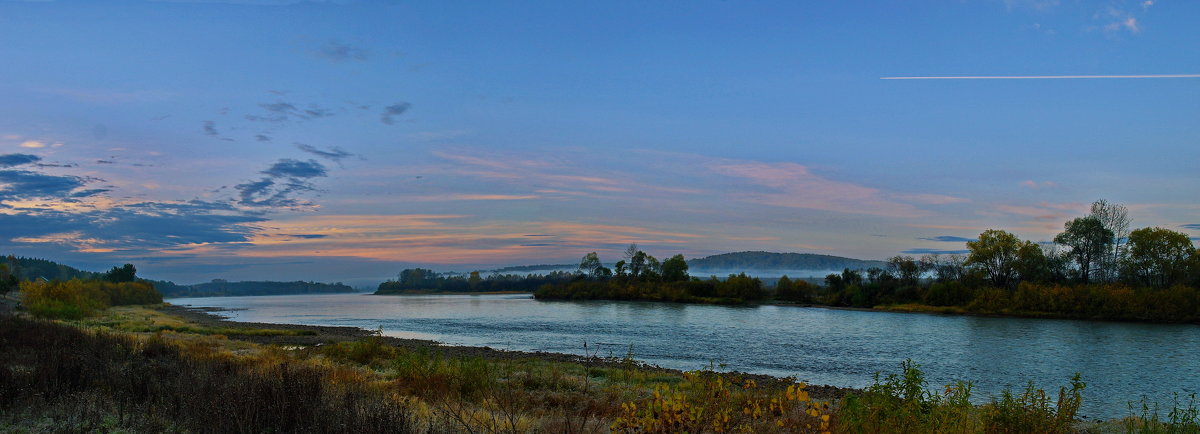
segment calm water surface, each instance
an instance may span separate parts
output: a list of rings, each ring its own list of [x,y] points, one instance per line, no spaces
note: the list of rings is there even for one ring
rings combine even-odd
[[[1126,401],[1144,396],[1169,404],[1174,391],[1184,394],[1200,392],[1200,326],[906,314],[773,306],[743,307],[600,301],[537,301],[526,295],[496,295],[378,296],[359,294],[184,298],[168,300],[173,304],[237,309],[222,314],[241,321],[382,328],[386,335],[429,339],[448,344],[486,346],[503,349],[583,354],[583,343],[605,355],[624,356],[631,348],[638,361],[685,370],[724,365],[725,369],[798,378],[811,383],[855,387],[869,386],[874,372],[897,372],[902,361],[910,358],[921,364],[932,386],[959,379],[974,381],[979,400],[998,394],[1004,387],[1021,388],[1029,380],[1056,393],[1057,387],[1066,384],[1074,372],[1082,372],[1087,386],[1082,414],[1091,418],[1127,416]]]

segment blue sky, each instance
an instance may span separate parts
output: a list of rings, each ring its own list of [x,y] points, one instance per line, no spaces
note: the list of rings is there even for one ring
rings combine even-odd
[[[379,280],[413,264],[443,269],[572,261],[592,250],[611,261],[632,241],[659,257],[681,252],[690,257],[739,250],[798,251],[867,258],[964,249],[963,242],[992,227],[1044,242],[1098,198],[1128,206],[1135,227],[1160,226],[1200,236],[1200,186],[1194,166],[1200,154],[1200,78],[985,80],[880,80],[894,76],[1123,75],[1200,74],[1200,3],[1175,1],[677,2],[303,2],[265,1],[0,1],[0,225],[0,250],[96,268],[132,261],[149,277],[193,282],[217,279]]]

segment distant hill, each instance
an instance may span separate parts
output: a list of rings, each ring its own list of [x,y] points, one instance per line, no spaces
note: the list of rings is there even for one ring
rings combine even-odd
[[[702,270],[719,270],[733,272],[810,270],[815,271],[839,271],[846,268],[853,269],[867,269],[873,267],[884,268],[887,264],[883,261],[857,259],[828,255],[804,253],[778,253],[759,251],[745,251],[708,256],[687,261],[693,275]]]
[[[339,283],[333,284],[300,281],[290,282],[275,282],[271,281],[253,282],[229,282],[218,279],[211,282],[194,285],[179,285],[169,281],[142,279],[153,284],[155,288],[164,298],[181,297],[232,296],[297,294],[332,293],[341,293],[354,292],[352,287]],[[73,267],[45,259],[17,257],[15,261],[16,276],[21,280],[43,280],[98,279],[103,277],[105,273],[79,270]],[[0,262],[8,262],[4,257],[0,257]]]
[[[508,274],[516,272],[523,272],[527,273],[536,271],[544,273],[548,271],[563,270],[574,270],[578,268],[578,264],[542,264],[538,265],[510,266],[487,271],[491,273]]]
[[[15,257],[16,271],[15,275],[20,280],[34,280],[38,279],[53,280],[68,280],[77,278],[82,279],[96,279],[101,277],[104,273],[84,271],[59,263],[43,259],[33,258]],[[0,262],[7,262],[4,258],[0,258]]]

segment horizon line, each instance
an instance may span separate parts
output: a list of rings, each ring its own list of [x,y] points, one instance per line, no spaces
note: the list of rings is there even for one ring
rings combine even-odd
[[[985,80],[1004,79],[1141,79],[1164,78],[1200,78],[1200,74],[1146,74],[1142,75],[1043,75],[1021,76],[894,76],[880,77],[881,80],[958,80],[981,79]]]

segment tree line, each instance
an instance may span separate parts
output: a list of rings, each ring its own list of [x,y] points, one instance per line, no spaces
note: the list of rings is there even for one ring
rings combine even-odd
[[[457,273],[441,273],[428,269],[415,268],[403,270],[393,279],[380,283],[375,294],[381,295],[392,294],[434,292],[462,292],[524,291],[532,292],[542,285],[572,280],[578,277],[576,273],[560,271],[555,271],[545,274],[511,274],[493,273],[485,277],[478,271],[473,271],[465,275]]]
[[[1037,243],[1003,230],[991,229],[982,232],[977,239],[966,243],[966,255],[926,255],[920,258],[897,256],[890,259],[886,268],[873,268],[864,271],[848,270],[826,276],[821,302],[837,306],[872,307],[882,305],[919,304],[942,307],[953,307],[970,312],[1104,319],[1200,322],[1200,299],[1196,289],[1200,284],[1200,255],[1187,234],[1158,227],[1148,227],[1131,230],[1127,208],[1100,199],[1092,204],[1089,214],[1066,221],[1061,232],[1048,243]]]
[[[826,275],[823,287],[782,276],[773,288],[764,288],[759,280],[744,274],[705,279],[690,276],[682,254],[661,261],[631,245],[612,269],[604,266],[595,252],[584,255],[574,279],[541,286],[534,294],[538,299],[602,299],[729,303],[753,302],[773,299],[780,301],[854,307],[905,305],[952,307],[964,312],[1081,318],[1189,322],[1200,321],[1200,255],[1187,234],[1155,226],[1131,230],[1127,208],[1101,199],[1092,204],[1089,214],[1067,221],[1052,242],[1037,243],[996,228],[983,231],[976,240],[966,242],[967,254],[908,256],[894,256],[883,266]]]
[[[612,269],[603,265],[596,252],[587,253],[582,259],[574,280],[541,286],[533,295],[539,299],[601,299],[736,304],[767,299],[771,294],[758,278],[748,276],[744,273],[732,274],[723,280],[713,276],[707,279],[690,276],[688,272],[689,267],[683,255],[677,254],[661,262],[653,256],[639,249],[635,243],[626,248],[624,258],[616,262]],[[792,288],[792,281],[785,279],[787,288]],[[806,282],[800,281],[795,286],[807,286]]]

